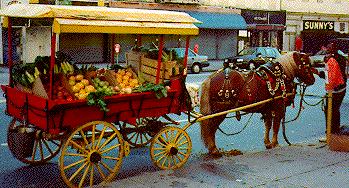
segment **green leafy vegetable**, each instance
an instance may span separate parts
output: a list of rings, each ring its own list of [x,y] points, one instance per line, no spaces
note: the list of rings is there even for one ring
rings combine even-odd
[[[15,84],[16,83],[17,83],[25,87],[29,87],[30,88],[35,79],[34,79],[33,75],[35,71],[35,64],[30,63],[26,64],[25,64],[19,63],[21,64],[14,64],[12,68],[12,78]]]
[[[113,70],[126,69],[126,68],[121,66],[118,64],[114,64],[112,65],[107,69]]]
[[[116,93],[112,92],[110,92],[103,90],[99,90],[101,91],[91,92],[89,93],[87,97],[87,104],[91,106],[93,105],[98,106],[99,106],[101,111],[103,111],[108,112],[109,110],[105,101],[104,102],[104,97],[106,96],[110,96]]]
[[[157,98],[159,99],[163,97],[167,97],[167,90],[163,84],[156,84],[158,85],[151,83],[147,83],[145,84],[140,86],[133,89],[132,91],[135,92],[145,92],[149,91],[154,92]]]

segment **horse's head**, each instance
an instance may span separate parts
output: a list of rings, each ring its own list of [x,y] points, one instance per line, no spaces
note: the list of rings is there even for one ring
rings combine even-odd
[[[313,67],[311,65],[310,59],[308,55],[304,53],[293,52],[293,58],[297,66],[297,76],[300,80],[302,82],[307,85],[311,85],[314,84],[315,80],[314,74],[313,73],[315,72]]]

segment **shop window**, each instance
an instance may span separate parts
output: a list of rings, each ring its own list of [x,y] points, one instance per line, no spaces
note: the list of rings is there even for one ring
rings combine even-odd
[[[309,2],[309,0],[301,0],[304,2]]]
[[[323,0],[317,0],[318,3],[323,3]]]
[[[339,22],[339,28],[340,32],[345,32],[345,23],[341,22],[340,24]]]

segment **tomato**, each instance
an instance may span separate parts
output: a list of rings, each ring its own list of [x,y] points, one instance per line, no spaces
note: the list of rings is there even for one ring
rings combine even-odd
[[[64,96],[62,91],[60,91],[57,93],[57,97],[63,97]]]

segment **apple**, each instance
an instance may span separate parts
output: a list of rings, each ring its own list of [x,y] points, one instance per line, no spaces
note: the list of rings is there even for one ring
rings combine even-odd
[[[112,89],[115,91],[120,91],[120,88],[117,86],[116,86]]]
[[[71,76],[70,75],[69,80],[74,80],[75,82],[75,76]]]
[[[83,75],[79,74],[75,76],[75,79],[79,81],[80,81],[84,78]]]
[[[73,80],[69,80],[69,84],[70,86],[74,86],[76,84],[75,79]]]
[[[80,87],[78,85],[74,85],[72,88],[72,89],[74,93],[78,93],[80,91]]]
[[[83,89],[85,87],[84,84],[83,84],[80,82],[75,85],[75,86],[80,87],[78,88]]]
[[[89,85],[89,81],[87,79],[83,79],[82,78],[81,83],[86,86]]]

